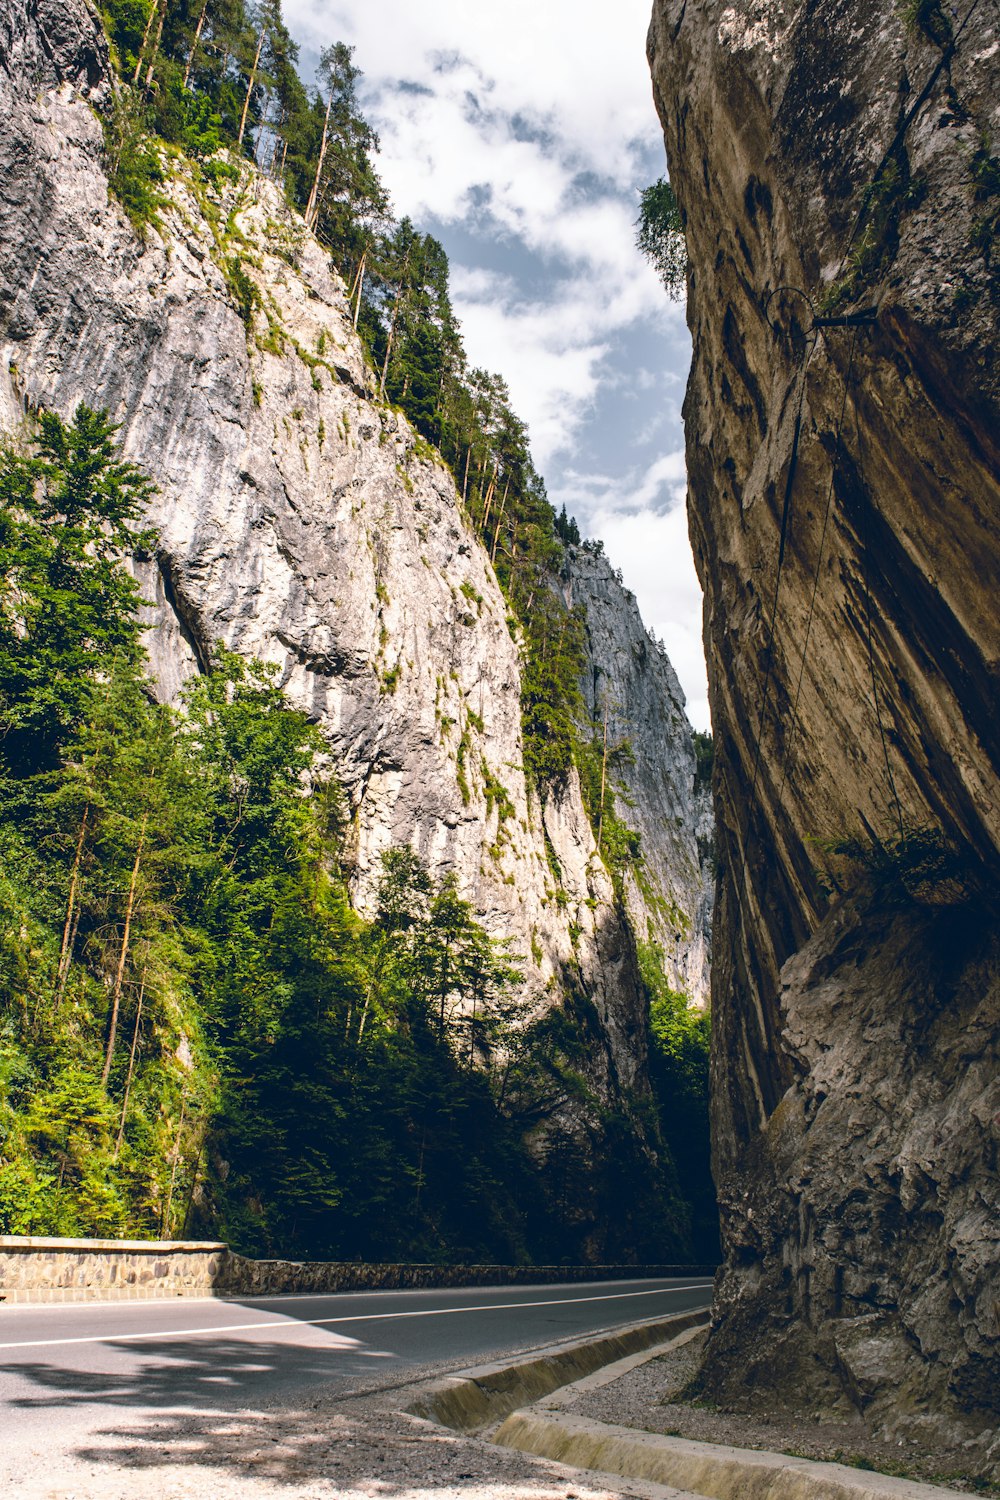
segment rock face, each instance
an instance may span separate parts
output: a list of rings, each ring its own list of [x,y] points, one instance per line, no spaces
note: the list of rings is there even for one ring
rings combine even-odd
[[[347,853],[354,902],[368,910],[383,850],[411,843],[437,876],[453,871],[489,929],[520,953],[541,1009],[570,992],[586,994],[600,1023],[589,1061],[590,1081],[606,1104],[647,1089],[645,1008],[632,935],[600,856],[575,779],[541,803],[524,778],[520,717],[520,661],[501,592],[448,473],[400,416],[381,404],[348,314],[343,285],[278,190],[247,166],[217,190],[183,162],[172,162],[160,226],[141,242],[107,188],[98,115],[109,89],[107,52],[99,25],[80,0],[0,3],[0,179],[3,183],[3,231],[0,237],[0,430],[15,431],[25,411],[42,405],[69,416],[79,401],[108,408],[121,427],[125,450],[155,476],[159,489],[150,516],[160,536],[158,556],[140,570],[153,624],[148,641],[153,673],[166,698],[204,664],[217,641],[277,664],[286,694],[323,728],[352,813]],[[670,683],[671,705],[663,711],[686,745],[690,735]],[[602,606],[614,613],[613,588]]]
[[[690,254],[688,313],[695,349],[686,405],[691,530],[706,601],[721,871],[714,976],[714,1147],[726,1252],[705,1379],[731,1397],[747,1375],[809,1405],[825,1398],[859,1405],[892,1433],[965,1422],[972,1436],[994,1427],[1000,1390],[997,1143],[1000,1138],[996,956],[1000,815],[998,455],[1000,379],[995,238],[1000,180],[997,142],[1000,54],[995,11],[983,5],[908,7],[841,0],[656,0],[649,42],[653,82]],[[812,320],[871,309],[874,321],[814,327]],[[862,862],[837,860],[821,844],[852,839]],[[861,896],[865,863],[879,877]]]
[[[640,836],[640,863],[625,873],[624,899],[637,941],[658,946],[668,978],[697,1004],[707,1004],[714,876],[712,822],[708,789],[698,783],[692,732],[684,711],[684,694],[662,646],[645,629],[635,601],[606,557],[586,547],[567,547],[562,581],[567,605],[585,607],[587,661],[582,687],[588,718],[595,727],[597,750],[603,755],[606,740],[608,775],[615,792],[616,814]]]

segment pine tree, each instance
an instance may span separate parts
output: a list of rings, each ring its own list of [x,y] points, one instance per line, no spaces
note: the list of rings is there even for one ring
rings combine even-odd
[[[148,548],[152,536],[140,523],[152,487],[135,466],[115,455],[112,425],[105,414],[81,405],[68,426],[54,413],[41,414],[34,458],[25,458],[9,448],[0,454],[0,724],[3,757],[17,771],[52,764],[69,734],[81,724],[94,690],[94,675],[108,663],[135,664],[142,658],[138,586],[125,564],[125,556]]]

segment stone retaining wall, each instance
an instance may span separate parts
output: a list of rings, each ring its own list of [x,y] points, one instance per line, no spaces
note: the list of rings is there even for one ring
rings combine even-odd
[[[230,1251],[224,1243],[140,1241],[0,1236],[0,1298],[6,1303],[136,1299],[156,1297],[212,1296]]]
[[[254,1261],[234,1253],[223,1243],[98,1240],[0,1236],[0,1302],[15,1303],[94,1301],[166,1297],[247,1296],[337,1292],[355,1290],[538,1283],[715,1274],[712,1266],[579,1267],[467,1266],[333,1262]]]
[[[372,1264],[333,1262],[297,1262],[274,1260],[251,1260],[231,1253],[222,1271],[217,1291],[224,1295],[252,1295],[311,1292],[322,1293],[368,1289],[389,1289],[550,1283],[693,1275],[714,1276],[715,1266],[555,1266]]]

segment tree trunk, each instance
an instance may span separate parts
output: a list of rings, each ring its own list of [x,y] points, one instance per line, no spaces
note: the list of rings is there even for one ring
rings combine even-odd
[[[362,253],[356,275],[349,296],[349,304],[356,299],[353,317],[353,325],[356,332],[359,318],[365,272],[367,251],[367,245]]]
[[[324,163],[327,146],[328,134],[328,126],[333,97],[332,86],[325,114],[321,145],[314,178],[305,214],[305,223],[310,229],[318,216],[317,199],[322,170]]]
[[[507,492],[505,488],[503,499],[498,516],[497,523],[491,553],[491,565],[495,565],[499,537],[505,510],[507,496]]]
[[[287,123],[287,113],[286,109],[280,109],[275,125],[272,127],[273,147],[266,168],[265,174],[269,180],[276,180],[276,169],[279,153],[283,138],[281,133]]]
[[[146,978],[146,968],[144,964],[141,980],[126,1081],[119,1127],[113,1155],[113,1159],[117,1161],[123,1141],[127,1110],[133,1076],[142,1011]]]
[[[427,1135],[426,1124],[422,1133],[416,1180],[416,1188],[414,1208],[414,1212],[418,1214],[423,1184],[423,1169]]]
[[[465,504],[467,499],[469,471],[472,449],[471,442],[467,452],[465,467],[462,496],[463,504]]]
[[[158,0],[154,0],[149,12],[132,79],[133,86],[137,85],[141,74],[142,62],[149,36],[154,16],[159,10]]]
[[[445,1021],[445,1006],[448,984],[450,954],[446,946],[443,955],[439,1017],[439,1038],[443,1040]]]
[[[60,1003],[64,992],[72,955],[72,936],[74,929],[73,921],[81,860],[89,812],[89,803],[84,809],[77,841],[71,875],[58,969],[55,996],[55,1005]]]
[[[495,492],[496,471],[496,467],[488,485],[485,499],[483,519],[482,525],[485,532],[487,526]]]
[[[208,0],[203,0],[202,6],[185,69],[182,87],[187,89],[194,58],[207,12]]]
[[[170,1213],[180,1155],[181,1142],[185,1119],[186,1103],[186,1097],[182,1096],[182,1104],[179,1125],[173,1153],[173,1158],[171,1176],[161,1224],[161,1239],[166,1239],[169,1228]]]
[[[194,1159],[191,1183],[186,1202],[184,1216],[181,1228],[181,1235],[184,1239],[188,1237],[194,1198],[197,1188],[208,1127],[207,1122],[201,1132],[196,1155]]]
[[[473,989],[473,1004],[470,1018],[469,1039],[469,1067],[471,1068],[474,1064],[475,1030],[477,1013],[478,993],[478,989]]]
[[[241,117],[237,143],[238,147],[242,147],[250,102],[267,27],[262,25],[255,56],[249,79]]]
[[[101,1080],[103,1086],[107,1086],[115,1045],[123,976],[128,950],[132,920],[134,912],[136,891],[143,847],[149,814],[144,814],[132,871],[127,901],[123,936],[112,996],[112,1006],[105,1060]]]
[[[167,0],[163,0],[160,9],[156,35],[151,52],[145,80],[144,95],[148,98],[151,89],[155,64],[165,22]]]
[[[266,155],[268,134],[273,132],[274,127],[269,122],[272,100],[271,96],[267,94],[259,124],[257,141],[255,148],[255,159],[261,171],[263,171],[263,163]]]
[[[394,300],[393,313],[387,343],[386,353],[381,376],[379,396],[380,401],[384,399],[385,386],[399,309],[405,298],[406,292],[406,279],[410,253],[407,249],[402,268],[397,296]]]

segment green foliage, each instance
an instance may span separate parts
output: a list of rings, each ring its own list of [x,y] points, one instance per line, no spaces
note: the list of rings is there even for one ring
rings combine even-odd
[[[657,1101],[660,1128],[676,1167],[680,1191],[691,1206],[694,1253],[699,1260],[712,1261],[719,1255],[718,1214],[710,1167],[709,1102],[709,1065],[710,1013],[693,1007],[688,996],[673,989],[665,977],[663,952],[654,944],[638,944],[639,969],[649,998],[651,1074]]]
[[[81,405],[69,427],[54,413],[41,414],[35,457],[25,458],[10,448],[0,449],[0,723],[6,760],[15,767],[50,765],[80,725],[93,698],[95,673],[110,660],[133,664],[139,657],[138,588],[124,561],[125,554],[148,548],[152,537],[141,526],[141,513],[152,488],[135,466],[114,455],[113,428],[106,416]]]
[[[262,308],[262,299],[257,285],[247,273],[239,256],[229,257],[224,270],[225,276],[237,309],[248,331],[253,327],[254,314]]]
[[[180,144],[195,158],[211,158],[223,145],[222,118],[215,112],[211,100],[205,95],[193,95],[186,91],[178,90],[178,99],[183,122],[180,131]],[[209,165],[207,175],[217,180],[233,180],[237,171],[228,164],[217,162]]]
[[[904,826],[900,831],[884,839],[871,836],[815,841],[824,852],[843,858],[864,869],[873,887],[887,904],[895,906],[918,904],[941,905],[961,904],[975,898],[978,893],[977,871],[969,854],[948,841],[936,826]]]
[[[953,30],[951,20],[940,0],[902,0],[901,11],[906,24],[912,29],[921,32],[930,40],[940,47],[945,47],[952,40]]]
[[[237,182],[239,178],[239,168],[232,162],[221,156],[207,158],[201,162],[201,173],[210,186],[217,192],[221,190],[224,184]]]
[[[926,182],[922,177],[912,178],[906,153],[901,149],[884,162],[863,195],[856,232],[842,276],[829,286],[821,302],[822,311],[830,313],[854,301],[876,282],[895,256],[899,244],[900,224],[904,215],[919,205],[926,193]]]
[[[672,187],[666,179],[662,178],[641,192],[636,239],[637,246],[657,272],[669,296],[675,300],[685,295],[688,266],[683,219]]]
[[[633,760],[631,745],[625,740],[608,743],[603,724],[593,726],[592,737],[588,740],[579,737],[575,753],[579,768],[582,795],[601,855],[619,897],[623,896],[623,879],[628,871],[637,871],[642,858],[640,835],[628,826],[617,810],[623,794],[620,782],[620,772],[623,766]]]
[[[119,68],[123,76],[131,77],[137,61],[150,13],[150,0],[110,0],[101,7],[102,19]]]
[[[712,777],[714,762],[714,741],[711,732],[695,731],[693,735],[693,741],[695,756],[695,784],[697,789],[710,789],[712,784]]]
[[[572,545],[579,545],[581,539],[578,525],[574,517],[568,516],[565,505],[563,505],[559,514],[555,516],[553,525],[556,536],[564,543]]]
[[[519,960],[485,931],[452,876],[435,882],[410,848],[386,852],[370,922],[353,913],[337,856],[344,814],[336,785],[318,770],[318,730],[285,704],[274,669],[218,646],[207,670],[190,681],[176,710],[152,701],[141,675],[143,654],[126,554],[154,540],[136,524],[149,483],[116,452],[106,416],[80,408],[72,425],[43,417],[31,453],[5,452],[0,517],[4,570],[0,696],[8,722],[0,753],[0,1233],[226,1236],[245,1252],[325,1257],[576,1261],[597,1242],[610,1204],[614,1256],[686,1253],[686,1215],[671,1174],[651,1165],[650,1124],[639,1102],[622,1119],[603,1110],[583,1079],[584,1057],[601,1036],[592,1005],[578,998],[573,1013],[535,1023]],[[583,1134],[555,1131],[540,1154],[527,1143],[556,1100],[571,1100]],[[514,811],[507,793],[483,763],[484,784],[501,821]]]
[[[107,418],[81,410],[72,428],[44,425],[34,457],[5,453],[0,471],[0,1010],[0,1230],[225,1234],[246,1251],[455,1259],[578,1259],[601,1242],[609,1258],[687,1253],[687,1215],[669,1168],[655,1165],[659,1125],[640,1100],[609,1116],[585,1084],[585,1048],[603,1045],[595,1014],[579,995],[544,1023],[533,1023],[518,961],[481,928],[454,882],[433,883],[410,851],[389,851],[372,922],[353,914],[339,863],[341,809],[336,787],[318,771],[316,730],[285,706],[272,671],[221,650],[173,710],[152,702],[143,683],[137,590],[124,560],[154,544],[140,527],[147,483],[114,452]],[[584,612],[567,607],[559,583],[565,548],[580,542],[575,520],[552,510],[503,380],[469,366],[450,299],[448,259],[438,241],[393,218],[375,167],[378,139],[358,108],[359,71],[340,42],[323,52],[316,91],[303,86],[279,0],[183,0],[153,11],[146,0],[107,0],[103,15],[122,80],[104,123],[109,180],[140,236],[159,223],[165,162],[187,153],[191,182],[217,190],[239,178],[242,151],[305,211],[354,295],[359,330],[388,400],[416,427],[415,460],[439,453],[458,481],[469,520],[488,552],[524,656],[522,711],[526,776],[542,793],[586,761],[590,739],[579,688],[585,657]],[[249,331],[266,314],[265,348],[283,345],[255,282],[210,202],[228,289]],[[613,802],[595,809],[612,863],[638,859],[636,838],[615,818]],[[514,803],[481,756],[483,793],[503,826]],[[456,773],[465,799],[471,796],[471,713],[460,738]],[[553,1109],[571,1103],[576,1131],[547,1126]],[[594,1216],[612,1204],[613,1236]],[[381,679],[392,692],[399,664]]]
[[[484,756],[481,761],[481,772],[483,791],[486,802],[488,817],[496,807],[499,825],[503,823],[515,815],[515,806],[506,788],[492,770]],[[478,727],[482,729],[481,720]]]
[[[104,121],[105,152],[109,186],[119,201],[140,238],[144,238],[148,228],[161,228],[160,211],[166,205],[166,199],[159,190],[164,181],[164,174],[158,151],[150,134],[148,114],[138,94],[122,84],[115,94]]]
[[[467,727],[462,731],[456,753],[456,779],[464,806],[469,806],[471,799],[471,793],[467,773],[467,758],[472,745]]]

